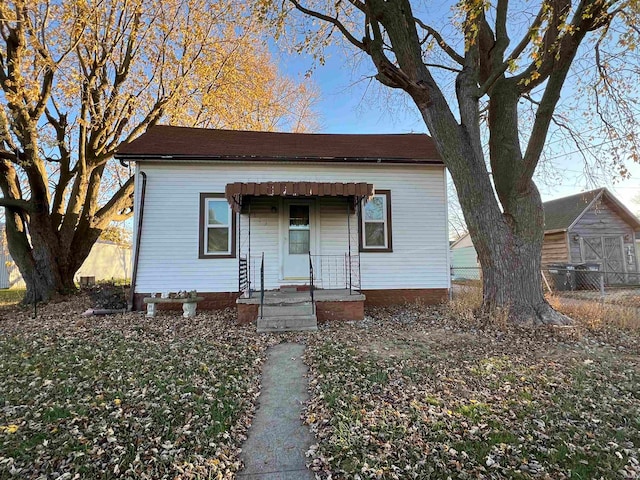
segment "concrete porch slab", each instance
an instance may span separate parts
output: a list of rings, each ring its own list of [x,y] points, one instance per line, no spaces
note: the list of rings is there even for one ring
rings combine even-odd
[[[347,289],[319,289],[314,291],[314,300],[317,302],[365,302],[366,296],[356,291],[350,291]],[[306,302],[310,301],[310,291],[282,292],[278,290],[269,290],[265,292],[265,305],[281,304]],[[254,292],[251,298],[239,297],[235,302],[239,304],[260,304],[260,292]]]

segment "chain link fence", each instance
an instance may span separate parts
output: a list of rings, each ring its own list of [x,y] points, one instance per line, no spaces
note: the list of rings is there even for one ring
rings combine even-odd
[[[482,278],[482,273],[480,267],[451,267],[451,278],[453,283],[460,283],[460,284],[476,282],[481,282]]]
[[[580,315],[585,312],[604,321],[609,321],[617,317],[624,318],[640,327],[640,275],[633,272],[623,272],[601,271],[598,264],[565,265],[549,265],[544,267],[541,272],[543,286],[551,304],[556,308],[570,315]],[[482,288],[482,269],[478,267],[451,267],[452,298],[468,294],[472,287]]]
[[[599,292],[603,297],[605,294],[605,276],[604,272],[599,272],[599,265],[580,265],[576,266],[558,265],[549,265],[541,270],[543,281],[547,291],[555,293],[569,292],[578,291],[592,291]]]

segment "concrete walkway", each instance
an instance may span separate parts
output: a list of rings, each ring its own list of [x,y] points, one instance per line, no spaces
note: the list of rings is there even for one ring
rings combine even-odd
[[[307,370],[301,358],[306,346],[294,343],[283,343],[270,348],[262,373],[262,388],[257,411],[242,451],[241,458],[245,465],[245,469],[237,473],[237,478],[268,480],[303,480],[315,478],[313,473],[305,467],[305,453],[314,441],[314,437],[302,423],[300,416],[304,403],[308,398],[306,374]]]

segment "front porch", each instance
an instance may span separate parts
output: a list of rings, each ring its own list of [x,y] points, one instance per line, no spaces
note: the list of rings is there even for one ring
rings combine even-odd
[[[362,207],[374,193],[373,184],[359,183],[268,182],[252,184],[241,183],[227,184],[225,191],[226,199],[238,216],[238,290],[241,296],[237,301],[239,323],[257,322],[258,331],[316,330],[318,322],[333,320],[361,320],[364,316],[364,295],[360,294],[359,218]]]

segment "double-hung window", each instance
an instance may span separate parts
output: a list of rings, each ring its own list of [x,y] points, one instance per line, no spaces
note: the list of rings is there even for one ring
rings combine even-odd
[[[200,193],[200,247],[199,258],[235,258],[235,232],[236,228],[235,216],[223,194]]]
[[[365,204],[361,211],[360,246],[360,251],[367,251],[388,252],[392,251],[391,220],[391,202],[390,191],[376,191],[375,195]]]

